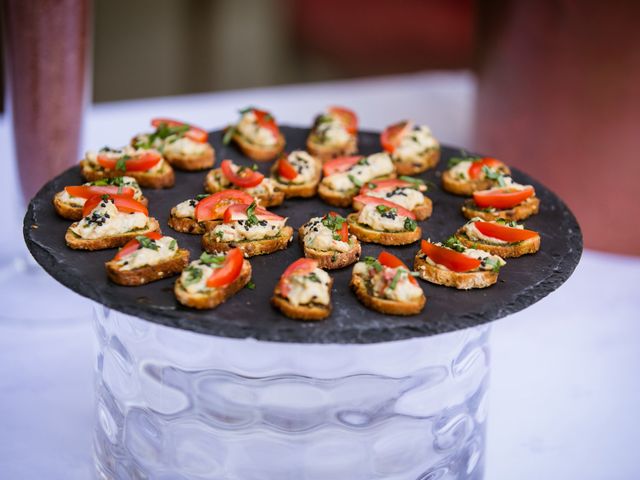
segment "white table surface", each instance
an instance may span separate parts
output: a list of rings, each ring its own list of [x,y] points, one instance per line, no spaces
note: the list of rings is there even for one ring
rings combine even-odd
[[[492,364],[486,469],[486,479],[640,479],[640,463],[636,458],[636,429],[640,428],[640,377],[636,371],[640,361],[640,259],[586,251],[574,275],[558,291],[526,310],[494,323],[491,341]],[[0,479],[87,479],[92,474],[91,439],[93,424],[92,372],[94,359],[91,304],[43,275],[36,279],[39,291],[53,295],[60,306],[74,305],[77,315],[48,322],[37,320],[17,322],[5,308],[0,325]],[[281,123],[305,125],[327,104],[347,104],[360,114],[362,128],[381,129],[391,119],[410,118],[429,124],[443,143],[469,146],[475,87],[473,77],[463,72],[405,76],[111,103],[92,107],[88,113],[84,135],[84,148],[124,144],[133,132],[146,128],[150,116],[171,116],[187,119],[208,128],[219,128],[236,117],[236,109],[251,103],[272,109]],[[16,193],[8,121],[0,119],[0,155],[6,175],[0,176],[0,201],[13,203]],[[0,230],[0,240],[7,251],[21,248],[21,233],[16,222],[4,222]],[[1,293],[6,300],[22,291],[26,285],[16,285]]]

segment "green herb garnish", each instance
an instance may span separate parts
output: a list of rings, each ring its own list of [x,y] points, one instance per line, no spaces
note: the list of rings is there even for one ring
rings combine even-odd
[[[459,241],[456,237],[452,236],[451,236],[444,242],[444,246],[451,249],[461,253],[465,251],[465,247]]]
[[[139,248],[146,248],[151,250],[158,251],[159,247],[156,242],[152,239],[146,236],[142,235],[134,237],[139,244]]]
[[[174,239],[172,239],[169,244],[168,247],[170,250],[175,250],[177,246],[177,241]]]
[[[404,229],[408,231],[415,231],[417,227],[417,223],[416,221],[412,219],[407,217],[404,222]]]
[[[183,274],[186,273],[186,277],[184,274],[181,278],[182,283],[187,286],[197,283],[201,280],[203,276],[203,272],[201,269],[194,266],[188,266],[183,272]]]
[[[412,184],[414,188],[419,189],[420,189],[420,187],[426,186],[424,181],[418,178],[416,178],[408,176],[400,176],[399,179],[400,180],[408,182]]]
[[[369,256],[367,256],[362,259],[365,263],[367,265],[373,268],[378,272],[382,271],[382,266],[378,260],[373,257]]]
[[[359,179],[355,178],[352,174],[348,174],[348,179],[357,187],[362,187],[363,183]]]
[[[247,207],[246,211],[247,219],[245,223],[248,226],[252,226],[256,225],[260,222],[255,214],[255,211],[257,207],[257,205],[255,201],[253,201],[249,207]]]
[[[200,201],[209,196],[211,195],[209,194],[199,194],[194,198],[198,201]]]
[[[215,268],[219,268],[224,262],[227,256],[223,255],[216,255],[210,254],[204,251],[200,257],[200,261],[205,264],[211,266]]]
[[[128,155],[124,155],[118,159],[115,165],[115,169],[118,170],[122,171],[126,171],[126,163],[131,157]]]
[[[229,125],[225,130],[225,132],[222,141],[224,145],[228,145],[231,141],[233,137],[236,132],[236,127],[232,125]]]
[[[506,183],[504,179],[504,175],[501,173],[490,169],[488,166],[484,165],[482,168],[482,172],[484,173],[486,178],[497,182],[500,187],[502,187],[506,186]]]
[[[392,280],[389,285],[389,288],[393,290],[396,288],[398,282],[402,276],[403,272],[407,271],[403,269],[397,269],[397,270]]]
[[[254,290],[256,287],[255,283],[251,280],[249,280],[249,281],[246,285],[246,287],[247,289]]]
[[[321,283],[321,282],[319,278],[315,272],[311,272],[310,274],[305,277],[310,281],[317,283]]]

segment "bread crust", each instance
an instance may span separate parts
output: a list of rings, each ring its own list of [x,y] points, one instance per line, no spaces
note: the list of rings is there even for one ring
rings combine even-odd
[[[442,174],[442,185],[443,189],[456,195],[465,196],[472,196],[474,192],[489,189],[496,186],[496,182],[490,179],[486,178],[474,180],[465,180],[457,179],[452,175],[450,170],[445,170]],[[505,166],[499,170],[506,175],[511,175],[511,170]]]
[[[418,159],[409,162],[396,160],[392,154],[391,157],[396,169],[396,172],[400,175],[415,175],[435,167],[439,161],[440,157],[440,148],[438,147],[427,151],[423,156]]]
[[[423,203],[415,207],[412,211],[416,217],[417,221],[421,221],[425,220],[431,216],[433,209],[433,203],[429,197],[425,196]],[[354,200],[352,206],[354,210],[359,211],[365,206],[360,202]]]
[[[204,294],[202,293],[192,294],[186,291],[182,286],[178,278],[174,285],[174,293],[178,302],[185,306],[197,309],[212,309],[224,302],[244,287],[251,280],[252,269],[249,261],[245,259],[239,276],[230,284],[220,288],[211,289],[211,292]]]
[[[217,225],[221,223],[221,220],[208,220],[199,222],[192,218],[180,217],[175,216],[175,206],[171,211],[171,213],[167,223],[173,230],[184,233],[200,235],[212,229]]]
[[[93,239],[83,239],[76,236],[71,230],[78,222],[73,223],[67,230],[65,237],[66,245],[73,249],[93,251],[119,247],[124,245],[130,240],[140,235],[151,232],[161,232],[159,223],[155,218],[149,217],[146,228],[117,235]]]
[[[316,173],[312,181],[301,184],[291,184],[283,183],[278,180],[277,169],[277,163],[271,167],[271,180],[284,194],[285,198],[292,198],[297,197],[308,198],[316,195],[321,177],[322,170],[321,167],[321,161],[314,157],[314,160],[316,164]]]
[[[170,164],[167,162],[165,172],[161,173],[135,172],[126,172],[126,175],[134,178],[141,187],[157,189],[168,188],[173,187],[175,183],[175,174]],[[88,181],[94,181],[106,178],[115,178],[123,175],[123,172],[114,170],[98,169],[92,168],[91,164],[85,160],[81,160],[80,164],[83,177]]]
[[[289,226],[284,226],[280,235],[276,237],[253,241],[229,242],[218,242],[212,232],[206,232],[202,238],[202,243],[203,249],[209,253],[227,251],[233,248],[240,248],[243,252],[245,257],[249,257],[272,253],[276,251],[286,249],[291,241],[293,234],[293,229]]]
[[[206,144],[207,150],[203,154],[197,155],[184,155],[180,154],[178,155],[169,153],[163,154],[165,159],[174,167],[186,171],[197,171],[207,169],[213,167],[215,160],[215,152],[212,146],[208,143]]]
[[[509,209],[490,211],[485,211],[477,208],[474,201],[471,199],[466,200],[462,207],[462,213],[468,220],[477,217],[487,221],[491,221],[499,219],[503,219],[509,221],[518,221],[526,219],[532,215],[537,214],[539,210],[540,200],[535,196],[527,199],[519,205]]]
[[[267,208],[281,205],[284,201],[285,197],[285,193],[280,190],[275,190],[273,193],[265,195],[258,195],[250,194],[255,198],[259,200],[260,206]],[[204,189],[209,193],[216,193],[228,189],[235,189],[245,191],[247,189],[237,188],[232,184],[224,188],[220,187],[214,179],[216,171],[221,171],[221,168],[209,170],[205,178]]]
[[[461,243],[468,248],[479,249],[504,258],[516,258],[528,254],[534,254],[540,249],[541,238],[539,235],[519,242],[502,245],[494,245],[471,240],[460,228],[454,235],[458,240]]]
[[[422,236],[422,231],[419,226],[413,231],[394,232],[378,231],[371,229],[366,226],[357,223],[358,213],[352,213],[347,216],[347,220],[350,232],[357,237],[361,242],[374,243],[385,245],[405,245],[413,243],[419,240]]]
[[[414,302],[401,302],[377,297],[370,294],[366,286],[364,279],[358,275],[353,274],[351,278],[350,285],[359,301],[369,308],[385,314],[404,316],[419,314],[423,309],[426,302],[426,298],[423,294],[419,299]]]
[[[83,211],[83,207],[79,207],[73,206],[63,202],[61,198],[63,191],[60,191],[55,194],[52,201],[55,209],[59,216],[66,219],[74,221],[80,221],[83,217],[82,213]],[[148,204],[148,200],[146,197],[142,196],[138,201],[147,207]]]
[[[347,192],[342,192],[334,190],[330,188],[320,181],[318,188],[318,194],[324,202],[330,205],[340,207],[348,207],[352,205],[353,198],[359,194],[359,188],[357,187]],[[391,174],[372,179],[371,181],[396,178],[396,173],[392,172]]]
[[[313,141],[313,132],[308,137],[306,142],[307,150],[311,155],[319,159],[322,163],[341,156],[351,155],[357,153],[357,135],[351,135],[349,142],[342,146],[336,147],[329,147]]]
[[[272,160],[283,151],[286,143],[285,139],[281,132],[279,132],[276,144],[273,146],[268,147],[256,145],[250,142],[242,135],[235,133],[232,138],[233,140],[238,146],[243,153],[254,160],[263,162]]]
[[[330,251],[325,251],[314,249],[305,245],[304,240],[304,228],[301,226],[298,231],[299,236],[298,237],[304,253],[305,257],[317,260],[319,268],[327,270],[333,270],[343,268],[354,263],[359,260],[361,253],[361,243],[356,239],[352,248],[346,252]]]
[[[277,308],[286,316],[292,319],[310,321],[321,320],[327,317],[331,314],[332,309],[331,302],[328,306],[318,304],[300,305],[296,306],[291,304],[289,300],[281,295],[281,293],[278,282],[275,287],[274,294],[271,299],[272,305]],[[333,278],[330,277],[330,281],[328,287],[330,293],[333,283]]]
[[[451,287],[458,289],[465,290],[477,288],[486,288],[496,283],[498,278],[498,273],[491,271],[455,272],[430,265],[419,253],[415,258],[414,263],[414,270],[419,273],[420,278],[435,284]]]
[[[117,284],[125,286],[137,286],[145,284],[180,273],[187,265],[189,261],[189,251],[180,248],[173,257],[157,264],[152,266],[147,265],[142,267],[130,270],[124,270],[118,267],[117,262],[113,260],[106,262],[105,266],[109,279]]]

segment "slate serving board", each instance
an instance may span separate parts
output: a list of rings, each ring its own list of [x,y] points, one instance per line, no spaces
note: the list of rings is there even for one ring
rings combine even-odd
[[[214,310],[198,311],[181,306],[175,299],[172,290],[175,278],[164,279],[141,287],[124,287],[111,283],[105,274],[104,263],[115,255],[116,249],[93,252],[75,251],[65,246],[64,235],[70,222],[57,216],[51,202],[52,196],[66,186],[84,183],[78,167],[72,167],[46,184],[30,202],[24,221],[24,237],[30,252],[42,267],[57,280],[77,293],[118,311],[164,325],[222,337],[251,338],[268,341],[308,343],[372,343],[432,335],[479,325],[524,309],[556,289],[571,275],[581,256],[582,238],[576,219],[564,203],[555,194],[522,172],[514,170],[513,177],[517,182],[534,185],[541,202],[540,213],[525,222],[526,227],[540,232],[542,239],[541,250],[536,254],[508,260],[496,285],[486,289],[460,291],[420,281],[428,300],[422,314],[407,317],[387,316],[367,309],[359,303],[348,287],[352,267],[330,272],[334,279],[332,295],[333,313],[328,319],[318,322],[301,322],[286,318],[268,303],[274,287],[285,267],[303,254],[296,235],[288,249],[273,254],[250,258],[256,290],[245,289]],[[423,237],[438,241],[445,239],[466,221],[459,210],[464,198],[445,193],[440,186],[440,176],[450,157],[462,155],[459,149],[443,146],[441,160],[437,168],[419,176],[431,183],[428,194],[434,203],[434,214],[421,224]],[[203,192],[203,182],[207,171],[191,173],[176,171],[176,186],[166,190],[145,190],[151,215],[159,219],[163,233],[177,239],[180,246],[189,250],[193,260],[201,254],[200,236],[177,233],[167,226],[169,211],[176,204]],[[334,210],[346,215],[350,210],[327,206],[318,197],[311,199],[290,199],[272,211],[289,218],[288,222],[295,230],[309,218]],[[233,146],[222,146],[222,131],[210,133],[210,141],[216,150],[218,166],[221,159],[230,158],[241,164],[253,164]],[[304,148],[308,129],[282,126],[288,151]],[[360,153],[369,154],[380,150],[378,133],[362,132],[359,136]],[[417,242],[407,247],[385,247],[411,266],[419,246]],[[382,246],[363,243],[363,255],[377,256]],[[259,164],[261,172],[267,173],[272,162]]]

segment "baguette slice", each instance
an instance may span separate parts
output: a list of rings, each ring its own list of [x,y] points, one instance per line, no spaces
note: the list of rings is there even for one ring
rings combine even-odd
[[[351,207],[353,200],[353,198],[359,194],[360,189],[359,187],[355,187],[351,190],[343,192],[334,190],[330,188],[321,181],[318,187],[318,194],[322,200],[330,205],[340,207]],[[371,181],[396,178],[396,173],[394,172],[384,176],[377,177]]]
[[[396,172],[400,175],[416,175],[436,166],[440,158],[440,148],[434,148],[429,150],[422,156],[418,159],[409,162],[405,161],[398,161],[392,154],[392,159],[396,168]]]
[[[119,247],[124,245],[130,240],[134,239],[136,236],[155,231],[160,232],[160,226],[157,220],[153,217],[149,217],[147,225],[144,229],[140,229],[133,231],[116,235],[93,239],[84,239],[77,236],[71,229],[76,226],[78,222],[76,222],[69,227],[65,235],[66,244],[72,249],[85,250],[99,250]]]
[[[464,290],[476,288],[486,288],[496,283],[498,278],[498,272],[488,271],[456,272],[430,265],[423,256],[418,253],[415,258],[414,263],[414,270],[418,272],[421,278],[432,283]]]
[[[357,237],[360,241],[385,245],[405,245],[413,243],[419,240],[422,236],[422,231],[419,226],[413,231],[391,232],[373,230],[368,226],[358,223],[358,213],[352,213],[347,216],[347,220],[350,232]]]
[[[222,220],[208,220],[199,222],[192,218],[175,216],[175,206],[171,211],[170,216],[167,222],[169,226],[174,230],[183,233],[200,235],[214,228],[214,227],[222,222]]]
[[[462,213],[466,218],[471,219],[478,217],[487,221],[491,221],[499,219],[503,219],[509,221],[518,221],[523,220],[533,215],[538,213],[540,202],[539,198],[532,196],[513,208],[500,210],[496,209],[489,211],[479,208],[472,199],[466,200],[462,207]]]
[[[249,257],[272,253],[276,251],[286,249],[291,241],[293,236],[293,229],[289,226],[284,226],[279,235],[275,237],[251,241],[229,242],[219,242],[214,235],[210,232],[205,233],[202,238],[202,245],[204,250],[210,253],[227,251],[233,248],[240,248],[243,252],[245,257]]]
[[[284,201],[285,197],[285,193],[277,188],[274,192],[265,194],[257,195],[250,193],[250,195],[257,199],[261,207],[267,208],[281,205]],[[213,169],[208,172],[205,178],[204,189],[209,193],[216,193],[230,188],[246,191],[248,190],[236,187],[232,184],[222,187],[214,180],[217,172],[221,171],[221,169]]]
[[[456,178],[449,169],[442,172],[442,183],[443,189],[456,195],[465,196],[472,196],[474,192],[484,190],[490,189],[496,186],[497,182],[488,178],[484,178],[472,180],[464,180]],[[499,171],[505,175],[512,175],[510,170],[507,166],[503,166]]]
[[[206,146],[206,151],[202,154],[197,155],[195,154],[177,154],[170,152],[166,152],[164,155],[165,158],[172,166],[181,170],[190,171],[197,171],[207,169],[213,167],[215,160],[215,152],[212,146],[207,143]]]
[[[328,251],[318,250],[307,246],[304,242],[304,230],[301,226],[298,231],[299,235],[299,239],[302,246],[305,257],[314,259],[318,261],[318,267],[327,270],[331,270],[343,268],[354,263],[359,260],[361,253],[361,245],[357,240],[348,252]]]
[[[307,140],[306,144],[308,152],[313,156],[321,160],[323,163],[334,158],[351,155],[357,153],[357,136],[352,135],[350,139],[346,144],[337,147],[324,145],[313,140],[314,135],[310,134]]]
[[[307,305],[301,305],[295,306],[285,297],[281,293],[278,282],[275,289],[274,294],[271,300],[272,305],[279,309],[286,316],[293,319],[310,321],[321,320],[329,316],[332,310],[331,303],[328,305],[324,305],[312,303]],[[331,290],[333,283],[333,278],[331,278],[328,288]]]
[[[461,228],[454,235],[456,239],[466,247],[486,251],[494,255],[497,255],[503,258],[516,258],[528,254],[535,254],[540,248],[541,239],[539,235],[519,242],[500,245],[485,243],[470,239]]]
[[[137,286],[175,275],[181,272],[187,265],[189,261],[189,251],[180,248],[173,257],[154,265],[149,265],[134,269],[128,270],[121,269],[116,261],[112,260],[105,263],[107,274],[110,280],[117,284],[125,286]]]
[[[244,136],[235,132],[232,138],[233,140],[244,154],[256,161],[270,161],[282,152],[285,146],[285,139],[281,132],[279,132],[276,144],[272,146],[267,146],[257,145],[251,142]]]
[[[433,204],[430,198],[424,195],[424,199],[423,203],[415,207],[412,211],[415,215],[417,221],[422,221],[430,217],[432,213],[433,209]],[[360,211],[364,206],[361,202],[353,200],[353,210]]]
[[[307,198],[312,197],[316,195],[321,177],[322,170],[321,167],[321,161],[314,157],[317,164],[316,173],[311,181],[301,184],[285,183],[280,181],[277,172],[277,161],[271,168],[271,180],[284,194],[285,198],[292,198],[296,197]]]
[[[175,183],[175,174],[171,166],[167,163],[162,171],[157,173],[139,172],[134,171],[126,172],[126,175],[135,179],[141,187],[157,189],[168,188],[173,187]],[[112,178],[122,176],[123,172],[115,170],[99,169],[93,168],[90,162],[83,160],[80,163],[82,176],[88,181],[94,181],[106,178]]]
[[[424,307],[426,300],[424,295],[412,302],[402,302],[394,300],[384,299],[373,295],[367,288],[365,280],[358,275],[353,274],[351,278],[350,285],[359,301],[369,308],[385,314],[406,316],[420,313]]]
[[[80,221],[83,217],[82,212],[84,207],[80,206],[75,206],[62,202],[61,197],[64,191],[59,191],[61,192],[56,193],[53,199],[53,204],[56,211],[60,216],[66,219],[74,221]],[[138,200],[142,205],[148,206],[148,199],[143,196]]]
[[[228,299],[243,288],[244,288],[251,278],[252,271],[251,264],[245,258],[239,276],[231,283],[223,287],[211,289],[211,292],[193,294],[186,291],[182,285],[180,279],[176,280],[174,287],[174,293],[178,301],[183,305],[197,309],[213,309]]]

